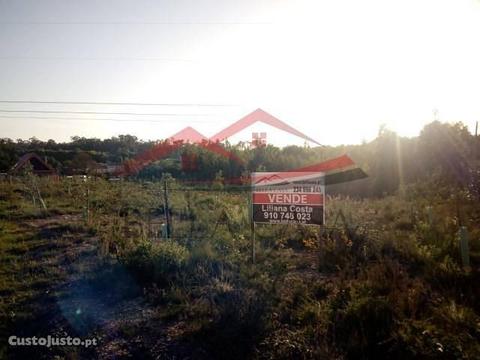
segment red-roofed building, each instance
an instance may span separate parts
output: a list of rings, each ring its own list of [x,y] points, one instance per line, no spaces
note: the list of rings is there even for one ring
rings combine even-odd
[[[30,167],[33,174],[40,176],[58,176],[57,171],[45,161],[38,156],[37,154],[33,153],[27,153],[21,157],[18,161],[10,171],[10,175],[18,175],[25,171]]]

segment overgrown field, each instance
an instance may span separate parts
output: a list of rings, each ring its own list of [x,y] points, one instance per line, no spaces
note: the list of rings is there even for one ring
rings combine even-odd
[[[168,177],[158,182],[108,181],[97,179],[61,179],[56,181],[31,177],[0,183],[0,357],[71,358],[168,358],[352,359],[391,358],[480,359],[480,207],[467,191],[436,183],[404,187],[396,195],[373,199],[329,198],[327,202],[327,226],[320,230],[314,227],[288,226],[257,226],[256,261],[252,263],[248,189],[227,189],[220,183],[204,188],[187,187]],[[9,347],[6,340],[10,336],[76,336],[98,339],[98,347]],[[463,265],[460,249],[459,230],[463,225],[468,239],[470,267]],[[164,225],[166,216],[164,181],[168,184],[169,214],[172,220],[172,237],[166,240]]]

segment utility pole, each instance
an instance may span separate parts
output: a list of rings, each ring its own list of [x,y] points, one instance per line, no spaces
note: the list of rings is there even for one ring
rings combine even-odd
[[[164,179],[164,204],[165,215],[167,224],[167,238],[170,238],[171,236],[171,223],[169,210],[168,195],[167,185],[167,181],[168,180]]]
[[[478,121],[476,121],[475,132],[475,137],[477,137],[478,133]]]

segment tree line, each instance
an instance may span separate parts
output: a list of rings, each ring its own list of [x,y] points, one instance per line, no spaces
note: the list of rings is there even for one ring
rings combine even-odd
[[[480,194],[480,140],[469,132],[466,126],[460,122],[452,124],[435,121],[424,127],[418,137],[402,137],[385,127],[381,127],[376,138],[371,141],[356,145],[309,147],[290,146],[279,148],[272,145],[250,148],[243,143],[233,144],[227,142],[224,146],[234,157],[226,157],[211,151],[207,147],[185,144],[166,157],[156,160],[133,175],[134,179],[147,180],[160,179],[166,171],[179,180],[215,180],[220,181],[224,178],[238,178],[252,171],[282,171],[317,163],[346,153],[370,176],[366,179],[332,186],[329,192],[346,194],[353,196],[380,196],[400,191],[410,184],[421,182],[425,183],[432,182],[453,185],[468,188],[472,194]],[[72,137],[70,142],[41,141],[35,138],[15,141],[7,138],[0,139],[0,172],[7,172],[24,153],[34,152],[44,158],[63,175],[74,169],[87,172],[99,164],[121,164],[159,145],[162,141],[143,141],[132,135],[121,135],[107,139]]]

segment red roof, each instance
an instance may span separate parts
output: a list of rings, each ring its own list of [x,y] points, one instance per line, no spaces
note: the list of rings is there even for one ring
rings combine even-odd
[[[25,167],[27,163],[32,164],[33,172],[37,174],[56,174],[56,170],[47,163],[40,158],[37,154],[33,153],[27,153],[21,157],[11,170],[12,173],[16,173],[21,170]]]

